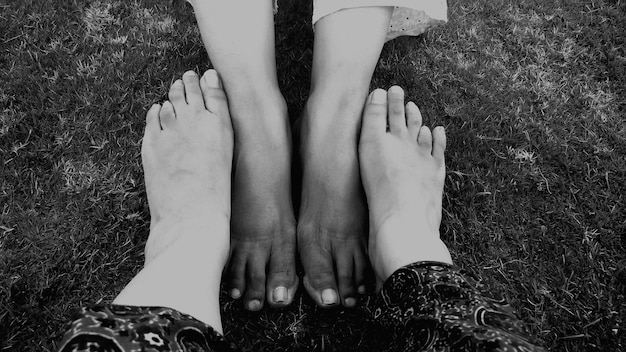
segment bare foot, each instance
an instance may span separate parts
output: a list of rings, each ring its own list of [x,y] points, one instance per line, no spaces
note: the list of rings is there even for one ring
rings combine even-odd
[[[151,218],[150,232],[145,249],[145,266],[115,299],[114,304],[170,307],[193,316],[221,331],[219,307],[219,287],[222,272],[228,256],[229,240],[231,169],[233,153],[233,132],[225,94],[215,71],[209,70],[201,79],[192,71],[186,72],[181,80],[174,82],[169,91],[169,100],[162,105],[154,104],[147,114],[145,131],[142,144],[142,159]],[[202,273],[201,277],[193,277],[194,270]]]
[[[227,87],[235,134],[235,143],[231,233],[231,253],[226,273],[231,297],[237,299],[243,296],[245,308],[251,311],[259,311],[267,301],[271,307],[283,307],[289,305],[292,301],[298,286],[298,279],[295,268],[296,227],[291,194],[291,138],[286,105],[282,97],[256,100],[250,97],[259,92],[229,91]]]
[[[445,174],[444,154],[446,143],[445,133],[443,127],[436,127],[431,134],[430,129],[422,125],[422,118],[418,108],[412,101],[404,106],[404,92],[400,87],[394,86],[388,92],[378,89],[371,93],[364,110],[359,148],[360,168],[369,208],[370,233],[369,240],[369,256],[379,284],[389,277],[392,273],[403,266],[419,261],[434,261],[452,263],[451,257],[445,245],[440,239],[439,228],[441,220],[442,196]]]
[[[217,224],[223,225],[224,221],[230,219],[230,190],[233,147],[233,133],[224,91],[220,87],[218,75],[214,70],[209,70],[200,81],[197,74],[191,71],[185,73],[182,80],[178,80],[172,84],[169,93],[169,100],[161,106],[155,105],[148,111],[146,129],[142,145],[142,157],[147,193],[151,216],[151,233],[146,246],[146,263],[151,260],[168,247],[175,237],[162,237],[159,232],[189,221],[204,223],[208,219]],[[229,239],[219,241],[227,243]]]
[[[295,233],[296,229],[291,190],[291,140],[287,107],[278,85],[275,58],[273,7],[271,1],[221,1],[191,0],[200,32],[211,61],[219,70],[227,96],[235,137],[235,147],[233,165],[233,180],[231,238],[231,253],[225,274],[231,297],[236,299],[241,297],[245,308],[256,312],[266,304],[276,307],[286,306],[292,302],[298,283],[295,267]]]
[[[363,191],[360,180],[357,151],[358,123],[362,109],[362,100],[356,99],[351,104],[356,106],[345,107],[348,112],[327,111],[319,112],[334,104],[317,104],[309,102],[301,121],[301,158],[303,167],[302,194],[297,234],[299,254],[305,270],[304,286],[311,297],[323,308],[341,304],[347,307],[354,307],[357,303],[358,295],[366,292],[364,284],[367,265],[366,245],[367,241],[367,213]],[[328,119],[329,114],[339,119]]]

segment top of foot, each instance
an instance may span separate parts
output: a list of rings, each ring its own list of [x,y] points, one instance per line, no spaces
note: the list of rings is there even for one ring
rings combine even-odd
[[[364,110],[359,148],[360,168],[368,203],[370,223],[369,256],[379,282],[383,281],[395,271],[403,266],[419,261],[430,261],[451,262],[449,253],[439,236],[439,228],[441,220],[442,200],[445,172],[444,152],[446,145],[445,133],[443,127],[437,127],[432,131],[427,127],[422,125],[422,116],[417,106],[413,103],[404,104],[404,91],[399,87],[395,86],[386,91],[378,89],[370,94]]]
[[[190,71],[185,73],[182,79],[173,83],[169,92],[169,100],[161,106],[156,104],[147,112],[145,133],[142,144],[142,157],[151,216],[151,234],[146,249],[147,261],[157,255],[177,237],[168,234],[161,237],[159,229],[166,229],[193,223],[197,225],[201,222],[206,226],[207,219],[211,219],[211,226],[219,225],[227,230],[230,213],[230,186],[233,149],[233,133],[225,97],[216,72],[210,69],[200,80],[195,72]]]

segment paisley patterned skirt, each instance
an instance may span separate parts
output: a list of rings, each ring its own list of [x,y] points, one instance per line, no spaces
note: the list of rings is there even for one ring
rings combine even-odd
[[[503,298],[490,292],[477,278],[455,267],[446,264],[429,262],[419,262],[407,266],[395,272],[385,283],[369,313],[374,320],[392,331],[395,350],[402,351],[545,351],[530,339],[524,325]],[[60,351],[237,351],[237,347],[204,323],[170,308],[99,305],[81,309],[76,315],[59,346]]]

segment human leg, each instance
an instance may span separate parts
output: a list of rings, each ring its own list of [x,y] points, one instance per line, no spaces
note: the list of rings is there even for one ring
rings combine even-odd
[[[235,134],[234,170],[232,203],[231,242],[231,252],[226,274],[232,298],[244,297],[244,306],[250,310],[260,310],[266,300],[272,306],[287,306],[292,300],[298,284],[295,268],[295,220],[291,196],[291,139],[286,104],[278,86],[274,50],[273,6],[271,0],[191,0],[203,41],[213,65],[220,73],[228,98]]]
[[[364,278],[367,265],[366,255],[367,213],[361,187],[357,154],[357,145],[360,118],[372,75],[383,46],[392,8],[380,7],[367,7],[342,10],[324,17],[315,24],[315,35],[311,90],[302,118],[300,151],[303,167],[303,185],[298,225],[298,248],[305,272],[304,283],[308,292],[320,306],[328,306],[340,303],[348,307],[356,305],[357,291],[364,292]]]
[[[58,345],[58,351],[97,350],[107,351],[164,350],[184,350],[237,351],[237,347],[223,339],[218,299],[221,273],[227,258],[229,245],[230,191],[233,146],[233,133],[225,95],[216,72],[210,69],[200,81],[195,73],[188,72],[170,88],[169,101],[160,106],[155,104],[147,114],[145,131],[142,143],[142,158],[151,219],[150,232],[145,249],[145,266],[119,294],[111,305],[101,304],[86,306],[75,313],[71,324]],[[201,271],[202,277],[193,274]]]
[[[393,349],[401,351],[458,350],[487,351],[544,351],[529,335],[524,323],[518,319],[512,308],[502,296],[487,287],[474,276],[453,265],[448,249],[440,238],[439,228],[441,219],[445,166],[444,155],[446,139],[442,126],[432,130],[422,125],[422,116],[414,103],[405,104],[402,88],[392,87],[386,92],[380,89],[374,91],[368,99],[363,116],[359,153],[361,172],[369,208],[370,220],[369,255],[381,290],[372,310],[374,319],[393,331]]]
[[[150,232],[145,250],[146,259],[144,267],[116,298],[113,303],[117,305],[169,307],[190,315],[214,328],[218,332],[222,331],[219,309],[219,291],[221,275],[228,255],[229,241],[230,197],[233,133],[225,95],[215,71],[210,70],[199,80],[195,73],[188,72],[172,85],[169,94],[170,101],[152,107],[147,114],[145,134],[142,143],[142,158],[151,217]]]

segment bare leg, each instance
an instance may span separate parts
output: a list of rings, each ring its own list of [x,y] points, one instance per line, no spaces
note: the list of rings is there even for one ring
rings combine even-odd
[[[370,95],[364,111],[359,149],[360,168],[369,208],[370,233],[369,242],[369,257],[380,285],[395,271],[403,266],[419,261],[433,261],[453,264],[447,246],[440,240],[439,228],[441,223],[442,197],[445,174],[444,154],[446,143],[445,133],[443,127],[437,127],[433,131],[422,125],[422,117],[417,106],[411,102],[404,106],[404,91],[396,86],[389,89],[388,93],[378,88]]]
[[[356,304],[357,292],[364,293],[363,283],[366,269],[367,213],[361,187],[357,154],[357,145],[361,115],[372,75],[383,46],[392,11],[391,7],[366,7],[343,10],[324,17],[316,23],[311,93],[303,114],[301,155],[303,163],[303,181],[302,200],[298,225],[298,245],[305,272],[304,284],[308,292],[320,306],[330,306],[340,303],[350,308]]]
[[[145,250],[145,266],[117,297],[113,304],[141,306],[158,306],[174,308],[208,324],[218,331],[222,332],[219,307],[219,291],[221,275],[227,259],[229,244],[230,198],[233,133],[227,103],[216,72],[212,70],[206,73],[200,81],[194,72],[188,72],[170,88],[169,101],[152,107],[147,114],[145,132],[142,144],[142,158],[151,217],[150,233]]]
[[[291,139],[286,104],[279,90],[276,74],[274,47],[273,9],[271,0],[193,0],[192,3],[202,38],[212,63],[219,72],[224,84],[233,121],[235,140],[230,260],[226,272],[233,299],[243,295],[245,307],[250,310],[260,310],[266,300],[271,306],[285,306],[291,302],[298,285],[295,269],[295,220],[291,196]]]

